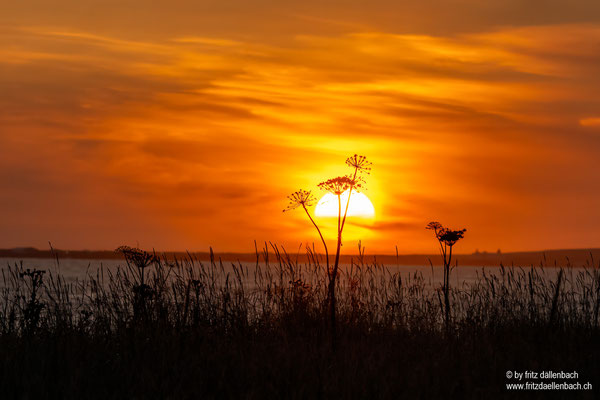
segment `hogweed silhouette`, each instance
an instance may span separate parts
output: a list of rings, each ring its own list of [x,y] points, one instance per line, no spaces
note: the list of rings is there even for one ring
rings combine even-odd
[[[154,290],[150,285],[146,284],[145,277],[145,270],[158,260],[156,256],[138,248],[134,248],[127,246],[120,246],[115,250],[124,256],[128,267],[134,273],[135,281],[132,288],[133,296],[133,303],[134,319],[147,317],[147,304],[152,298],[154,294]]]
[[[21,270],[18,274],[19,278],[24,281],[29,280],[26,284],[29,289],[29,296],[27,299],[24,295],[22,298],[25,302],[22,312],[23,318],[23,330],[25,334],[33,334],[38,327],[42,311],[46,305],[39,300],[38,291],[42,288],[43,280],[44,270],[32,269],[27,268],[26,270]]]
[[[286,211],[300,207],[304,209],[307,215],[317,230],[323,243],[325,249],[327,262],[328,284],[328,298],[332,338],[332,344],[335,348],[336,328],[336,295],[335,290],[338,273],[343,231],[346,220],[352,192],[363,188],[365,183],[364,176],[370,174],[372,163],[364,156],[355,154],[346,159],[346,165],[354,169],[351,175],[340,176],[326,180],[318,184],[319,188],[332,194],[338,198],[337,232],[337,239],[335,260],[332,268],[330,268],[328,252],[326,242],[319,228],[308,211],[307,207],[312,206],[316,199],[312,196],[310,191],[301,190],[296,192],[289,196],[290,202]],[[341,195],[348,191],[348,196],[346,200],[346,204],[342,205]]]
[[[336,295],[335,291],[338,272],[340,255],[342,243],[342,235],[346,220],[352,192],[363,188],[365,183],[364,175],[370,174],[372,163],[367,160],[365,156],[360,156],[355,154],[346,160],[346,164],[350,167],[354,169],[352,176],[343,176],[330,179],[320,183],[318,187],[333,194],[338,198],[338,227],[337,236],[336,255],[333,268],[329,273],[329,278],[328,293],[330,309],[330,320],[333,340],[335,344],[336,314]],[[341,196],[348,190],[348,195],[343,214]]]
[[[444,272],[442,290],[444,297],[444,319],[446,327],[449,327],[451,313],[450,308],[449,294],[450,288],[450,278],[452,254],[453,247],[459,240],[463,238],[466,231],[466,229],[454,230],[445,227],[440,223],[435,221],[429,223],[426,227],[427,230],[433,230],[440,247],[440,252],[443,262]]]

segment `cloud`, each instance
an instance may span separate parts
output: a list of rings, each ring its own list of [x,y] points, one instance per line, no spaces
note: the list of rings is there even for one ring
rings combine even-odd
[[[0,162],[4,171],[11,171],[4,207],[26,213],[17,204],[19,197],[34,194],[48,202],[36,201],[29,212],[38,215],[58,209],[66,216],[74,203],[96,215],[121,215],[134,210],[137,220],[152,220],[158,225],[144,234],[159,246],[215,240],[232,248],[272,231],[277,226],[304,230],[301,218],[280,215],[286,194],[301,187],[310,188],[327,177],[347,173],[343,161],[348,154],[363,152],[376,163],[368,187],[378,215],[377,223],[364,228],[374,232],[380,250],[394,242],[389,233],[398,233],[418,247],[421,228],[431,217],[467,225],[489,240],[503,240],[497,232],[530,232],[505,236],[511,241],[478,247],[526,248],[537,243],[527,237],[550,231],[553,243],[579,240],[597,231],[572,206],[568,196],[575,193],[585,205],[600,199],[600,191],[585,183],[597,175],[598,138],[583,131],[598,124],[599,58],[594,50],[600,42],[600,28],[592,23],[515,27],[447,34],[389,33],[368,22],[371,31],[315,32],[275,39],[191,31],[161,37],[111,34],[45,25],[5,28],[0,44],[0,144],[10,155]],[[577,233],[569,236],[553,226],[557,210],[580,221]],[[293,241],[296,236],[291,229],[281,229],[281,240]],[[344,30],[358,28],[326,18],[328,24]],[[104,212],[100,201],[90,197],[110,193]],[[106,230],[91,236],[100,242],[113,232]],[[36,235],[43,243],[52,233],[50,228]],[[194,229],[200,222],[211,228],[204,231]],[[175,232],[169,240],[163,238],[163,232]],[[591,209],[590,221],[598,214]]]
[[[592,118],[584,118],[579,120],[580,125],[586,127],[593,127],[600,126],[600,118],[594,117],[590,117]]]
[[[349,221],[350,225],[356,226],[364,228],[371,230],[380,231],[390,233],[401,231],[412,231],[422,227],[418,223],[402,221],[389,221],[379,222],[377,221],[372,224],[362,223],[355,221]]]

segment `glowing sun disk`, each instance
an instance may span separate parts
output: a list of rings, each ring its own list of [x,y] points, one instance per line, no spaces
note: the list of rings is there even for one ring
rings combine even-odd
[[[358,193],[353,191],[349,203],[347,216],[369,218],[373,218],[375,214],[374,206],[366,195],[362,193]],[[319,217],[337,217],[339,208],[337,196],[331,193],[326,193],[319,201],[315,209],[315,215]],[[341,195],[342,215],[343,215],[349,192],[347,191]]]

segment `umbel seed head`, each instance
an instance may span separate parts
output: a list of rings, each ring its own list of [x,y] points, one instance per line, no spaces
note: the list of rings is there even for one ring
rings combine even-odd
[[[358,179],[353,179],[348,176],[339,176],[341,177],[332,178],[326,181],[319,183],[318,186],[321,190],[327,191],[335,195],[340,195],[350,188],[357,189],[362,187],[362,185]]]
[[[428,224],[425,229],[433,230],[439,242],[443,243],[448,246],[452,247],[459,240],[463,238],[466,231],[466,229],[454,230],[444,227],[441,223],[433,221]]]
[[[311,191],[308,191],[301,189],[288,196],[289,202],[288,206],[282,211],[284,212],[289,211],[295,209],[299,207],[310,207],[316,202],[316,198],[312,195]]]
[[[355,154],[346,160],[346,164],[360,172],[364,172],[366,174],[370,174],[372,163],[364,156]]]

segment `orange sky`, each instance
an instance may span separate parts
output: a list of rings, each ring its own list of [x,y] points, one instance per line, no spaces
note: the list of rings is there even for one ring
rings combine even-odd
[[[318,182],[348,172],[343,160],[358,151],[374,163],[366,193],[375,205],[376,220],[359,229],[351,219],[344,252],[354,251],[358,237],[370,252],[392,253],[396,244],[401,253],[436,252],[427,223],[435,219],[454,228],[468,228],[465,240],[457,246],[458,252],[587,247],[600,247],[600,3],[594,0],[556,1],[426,1],[402,2],[384,0],[365,1],[155,1],[55,1],[5,2],[0,9],[0,247],[25,246],[72,248],[110,249],[125,244],[168,250],[251,251],[255,240],[278,242],[295,252],[301,242],[319,241],[301,212],[282,213],[288,194],[300,188],[315,190]]]

